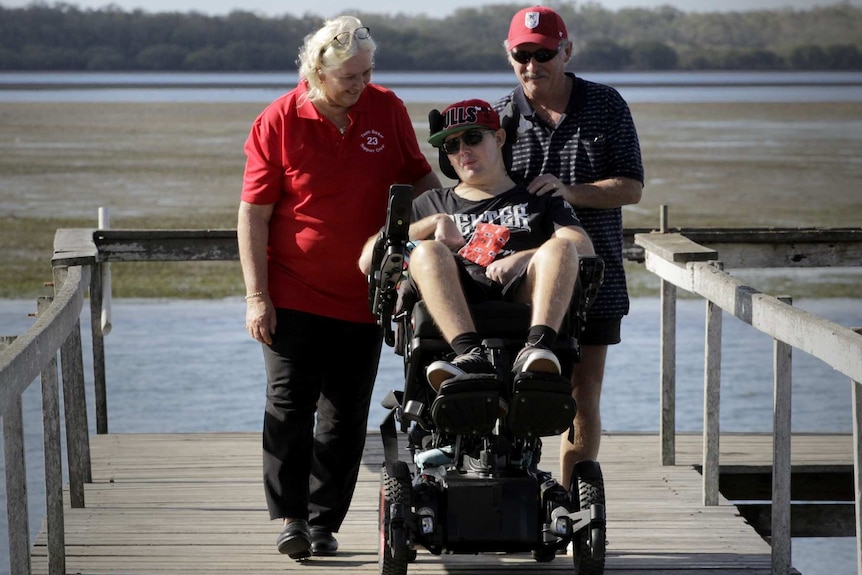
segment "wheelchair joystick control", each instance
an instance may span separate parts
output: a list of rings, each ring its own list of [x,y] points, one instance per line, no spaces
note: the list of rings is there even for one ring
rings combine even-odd
[[[370,310],[377,319],[378,324],[384,327],[384,337],[387,345],[394,346],[394,335],[391,324],[391,320],[397,297],[397,286],[403,275],[411,214],[413,187],[408,185],[397,185],[391,185],[387,213],[386,223],[374,246],[372,258],[372,269],[368,276]]]

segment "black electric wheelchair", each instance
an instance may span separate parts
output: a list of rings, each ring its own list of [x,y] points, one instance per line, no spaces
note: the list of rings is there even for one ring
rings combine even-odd
[[[369,303],[385,333],[385,342],[404,358],[404,389],[391,391],[382,403],[389,411],[380,428],[386,457],[381,472],[379,499],[379,572],[383,575],[405,575],[420,546],[433,554],[528,553],[538,562],[552,561],[571,544],[574,574],[601,574],[604,570],[606,537],[604,484],[599,462],[580,462],[573,467],[571,485],[563,486],[539,468],[543,437],[571,433],[576,407],[569,384],[570,367],[579,358],[578,331],[602,281],[604,266],[599,257],[582,257],[575,296],[554,350],[563,366],[563,375],[523,373],[513,378],[510,365],[523,344],[530,321],[530,305],[487,301],[470,309],[497,373],[493,375],[466,374],[445,381],[436,393],[425,379],[425,367],[435,360],[454,355],[436,327],[421,299],[405,309],[397,294],[408,257],[408,229],[411,215],[412,187],[395,185],[391,187],[387,223],[376,242],[369,282]],[[406,443],[412,465],[400,459],[399,430]]]

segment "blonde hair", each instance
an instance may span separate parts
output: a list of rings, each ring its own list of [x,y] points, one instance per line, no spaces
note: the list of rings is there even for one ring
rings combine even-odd
[[[340,16],[326,21],[323,26],[315,32],[305,37],[303,45],[300,49],[297,62],[299,69],[299,77],[307,83],[308,89],[305,97],[313,102],[323,98],[323,85],[318,74],[338,68],[346,61],[361,52],[371,52],[372,60],[377,47],[373,39],[369,36],[365,38],[357,38],[353,32],[364,26],[358,18],[351,16]],[[341,44],[335,40],[336,35],[347,32],[350,40],[345,44]]]

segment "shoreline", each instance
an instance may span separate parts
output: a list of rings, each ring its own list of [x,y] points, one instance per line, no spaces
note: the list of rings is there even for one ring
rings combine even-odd
[[[14,296],[35,297],[44,293],[43,282],[49,280],[54,230],[59,227],[96,227],[98,207],[109,207],[113,228],[234,229],[244,158],[241,148],[253,120],[265,103],[109,103],[53,104],[0,102],[0,149],[0,242],[5,248],[1,257],[0,298]],[[742,103],[666,104],[631,104],[640,139],[647,178],[642,203],[623,208],[625,227],[658,228],[660,206],[668,205],[670,227],[858,227],[862,219],[862,196],[854,192],[862,178],[862,165],[855,152],[862,147],[862,103]],[[242,291],[239,262],[148,263],[145,278],[130,263],[113,266],[115,296],[218,298]],[[436,154],[425,142],[428,110],[447,104],[407,103],[423,151],[436,170]],[[835,294],[860,297],[862,288],[838,279]],[[635,293],[652,293],[650,282],[633,274]],[[817,292],[830,292],[812,282]]]

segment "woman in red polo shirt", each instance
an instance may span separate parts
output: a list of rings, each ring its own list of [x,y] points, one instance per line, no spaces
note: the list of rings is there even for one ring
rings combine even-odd
[[[391,91],[370,83],[376,46],[368,29],[355,17],[343,16],[326,22],[321,28],[307,37],[299,54],[299,86],[270,104],[255,120],[245,145],[246,163],[237,227],[240,255],[247,296],[246,326],[251,336],[262,343],[267,374],[267,397],[263,431],[264,490],[271,519],[283,519],[283,529],[277,541],[279,551],[299,561],[313,555],[334,555],[338,545],[332,533],[339,531],[353,494],[365,440],[368,412],[383,336],[368,308],[366,278],[356,266],[364,241],[384,225],[389,186],[395,183],[412,184],[417,194],[440,183],[419,148],[406,107]]]

